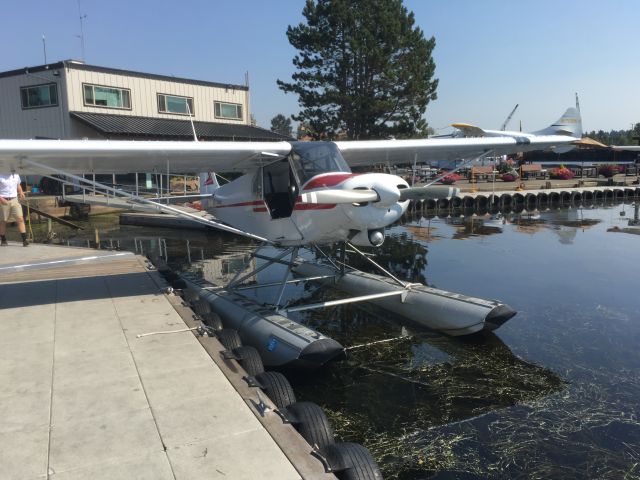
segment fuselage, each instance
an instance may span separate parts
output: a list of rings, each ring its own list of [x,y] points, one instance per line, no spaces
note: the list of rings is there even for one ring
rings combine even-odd
[[[342,157],[338,148],[332,142],[296,142],[288,156],[252,169],[237,179],[217,189],[212,198],[203,202],[204,207],[222,221],[242,230],[262,237],[282,245],[324,244],[347,240],[359,245],[380,245],[384,237],[384,229],[400,218],[408,206],[409,201],[400,201],[400,190],[408,187],[407,182],[398,176],[378,173],[354,174]],[[356,202],[349,198],[363,192],[375,192],[373,201]]]

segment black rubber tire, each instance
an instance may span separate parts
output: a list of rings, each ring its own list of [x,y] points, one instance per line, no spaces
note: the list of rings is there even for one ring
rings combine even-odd
[[[174,289],[179,290],[186,288],[186,283],[184,280],[177,278],[179,279],[173,280],[167,280],[171,282],[171,285]]]
[[[289,382],[285,376],[278,372],[264,372],[255,376],[263,387],[263,389],[274,404],[280,409],[284,409],[291,404],[296,402],[295,395]]]
[[[204,313],[201,317],[203,322],[203,323],[212,329],[216,332],[221,331],[223,328],[222,320],[218,314],[214,312]]]
[[[264,366],[258,350],[251,346],[241,346],[233,349],[233,353],[238,357],[238,361],[248,375],[255,376],[264,372]]]
[[[183,291],[183,297],[184,301],[190,304],[193,304],[200,299],[199,295],[197,291],[191,288],[188,288]]]
[[[367,449],[361,445],[356,443],[334,443],[321,450],[321,452],[328,462],[332,469],[340,480],[362,480],[383,479],[382,475],[375,461]]]
[[[294,426],[296,429],[312,447],[317,446],[319,450],[335,443],[333,430],[322,408],[316,404],[311,402],[297,402],[287,406],[287,411],[291,413],[294,420]]]
[[[205,299],[201,298],[200,299],[194,302],[192,307],[196,314],[202,317],[202,315],[206,314],[211,312],[211,306],[209,302]]]
[[[241,340],[237,331],[233,329],[223,329],[217,332],[217,336],[218,340],[222,343],[226,350],[232,350],[235,348],[242,346]]]

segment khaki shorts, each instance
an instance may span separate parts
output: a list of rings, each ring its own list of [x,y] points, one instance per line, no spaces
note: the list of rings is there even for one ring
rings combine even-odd
[[[15,220],[23,217],[22,207],[19,202],[17,198],[15,198],[7,201],[9,203],[0,205],[0,221],[7,222],[11,218]]]

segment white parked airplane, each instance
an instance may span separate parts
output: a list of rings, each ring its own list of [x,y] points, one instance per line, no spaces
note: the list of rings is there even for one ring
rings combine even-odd
[[[554,149],[566,152],[581,135],[580,113],[571,107],[559,120],[549,127],[532,134],[517,132],[486,132],[477,138],[316,142],[202,142],[79,140],[0,140],[0,172],[49,175],[62,174],[74,178],[74,174],[144,172],[179,173],[241,171],[244,175],[220,187],[203,199],[204,206],[217,220],[193,219],[255,239],[286,246],[316,245],[345,241],[358,245],[377,246],[384,241],[384,229],[402,216],[411,198],[425,198],[425,189],[411,188],[404,179],[394,175],[378,173],[352,173],[349,166],[364,166],[382,163],[392,164],[460,159],[470,160],[525,151]],[[135,204],[153,204],[159,209],[186,216],[190,216],[169,206],[121,192]],[[430,187],[428,195],[439,197],[451,195],[450,187]],[[76,175],[77,181],[87,184],[91,182]]]
[[[580,113],[577,108],[569,108],[559,120],[547,128],[537,131],[529,133],[515,131],[497,130],[487,130],[470,124],[462,123],[455,123],[450,125],[458,130],[452,136],[456,138],[481,137],[506,137],[515,138],[519,137],[530,138],[548,135],[566,135],[580,138],[582,134]],[[564,149],[555,148],[558,153],[562,153],[568,151],[570,147]]]
[[[472,160],[524,151],[569,148],[582,135],[579,113],[571,108],[557,123],[535,134],[508,132],[477,138],[319,142],[194,142],[67,140],[0,140],[0,173],[13,172],[51,176],[61,174],[77,182],[125,197],[131,208],[149,208],[179,215],[207,225],[287,248],[274,256],[252,255],[267,261],[248,274],[238,274],[226,287],[206,287],[207,297],[227,325],[234,325],[273,364],[283,364],[289,354],[322,358],[321,363],[341,350],[339,344],[325,339],[313,347],[311,356],[305,342],[321,338],[318,333],[300,334],[301,327],[282,317],[292,312],[366,300],[415,322],[450,335],[464,335],[497,328],[514,315],[515,311],[503,303],[474,298],[407,282],[397,278],[358,250],[355,245],[378,246],[384,241],[384,229],[402,216],[412,198],[451,196],[450,187],[410,187],[404,179],[394,175],[378,173],[352,173],[350,166],[409,163],[461,159]],[[202,174],[204,196],[201,201],[213,217],[207,218],[173,207],[157,199],[144,198],[93,182],[79,174],[144,172],[179,173],[209,172],[242,171],[240,177],[222,186],[206,174]],[[355,297],[303,306],[288,307],[281,304],[285,284],[308,280],[327,282]],[[289,266],[270,310],[242,296],[243,282],[275,263]],[[347,244],[380,271],[384,276],[345,269]],[[324,262],[303,261],[298,256],[299,247],[313,247]],[[342,242],[339,258],[332,259],[321,249],[321,245]],[[287,280],[292,271],[305,278]],[[198,289],[199,282],[189,284]]]

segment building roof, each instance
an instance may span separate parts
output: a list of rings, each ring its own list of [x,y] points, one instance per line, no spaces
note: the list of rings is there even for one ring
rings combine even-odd
[[[70,116],[102,134],[110,138],[121,137],[142,137],[152,139],[174,139],[185,140],[194,138],[190,120],[182,120],[120,115],[81,112],[73,111]],[[294,140],[291,138],[262,128],[241,124],[228,124],[209,122],[193,121],[198,138],[207,140],[244,141],[271,141]]]
[[[248,86],[243,85],[219,83],[178,77],[165,75],[153,74],[127,70],[85,64],[84,62],[76,60],[65,60],[58,62],[49,64],[30,67],[26,67],[10,71],[0,72],[0,78],[48,71],[53,71],[63,68],[92,71],[149,79],[153,79],[181,83],[222,88],[228,88],[238,90],[249,90]]]

